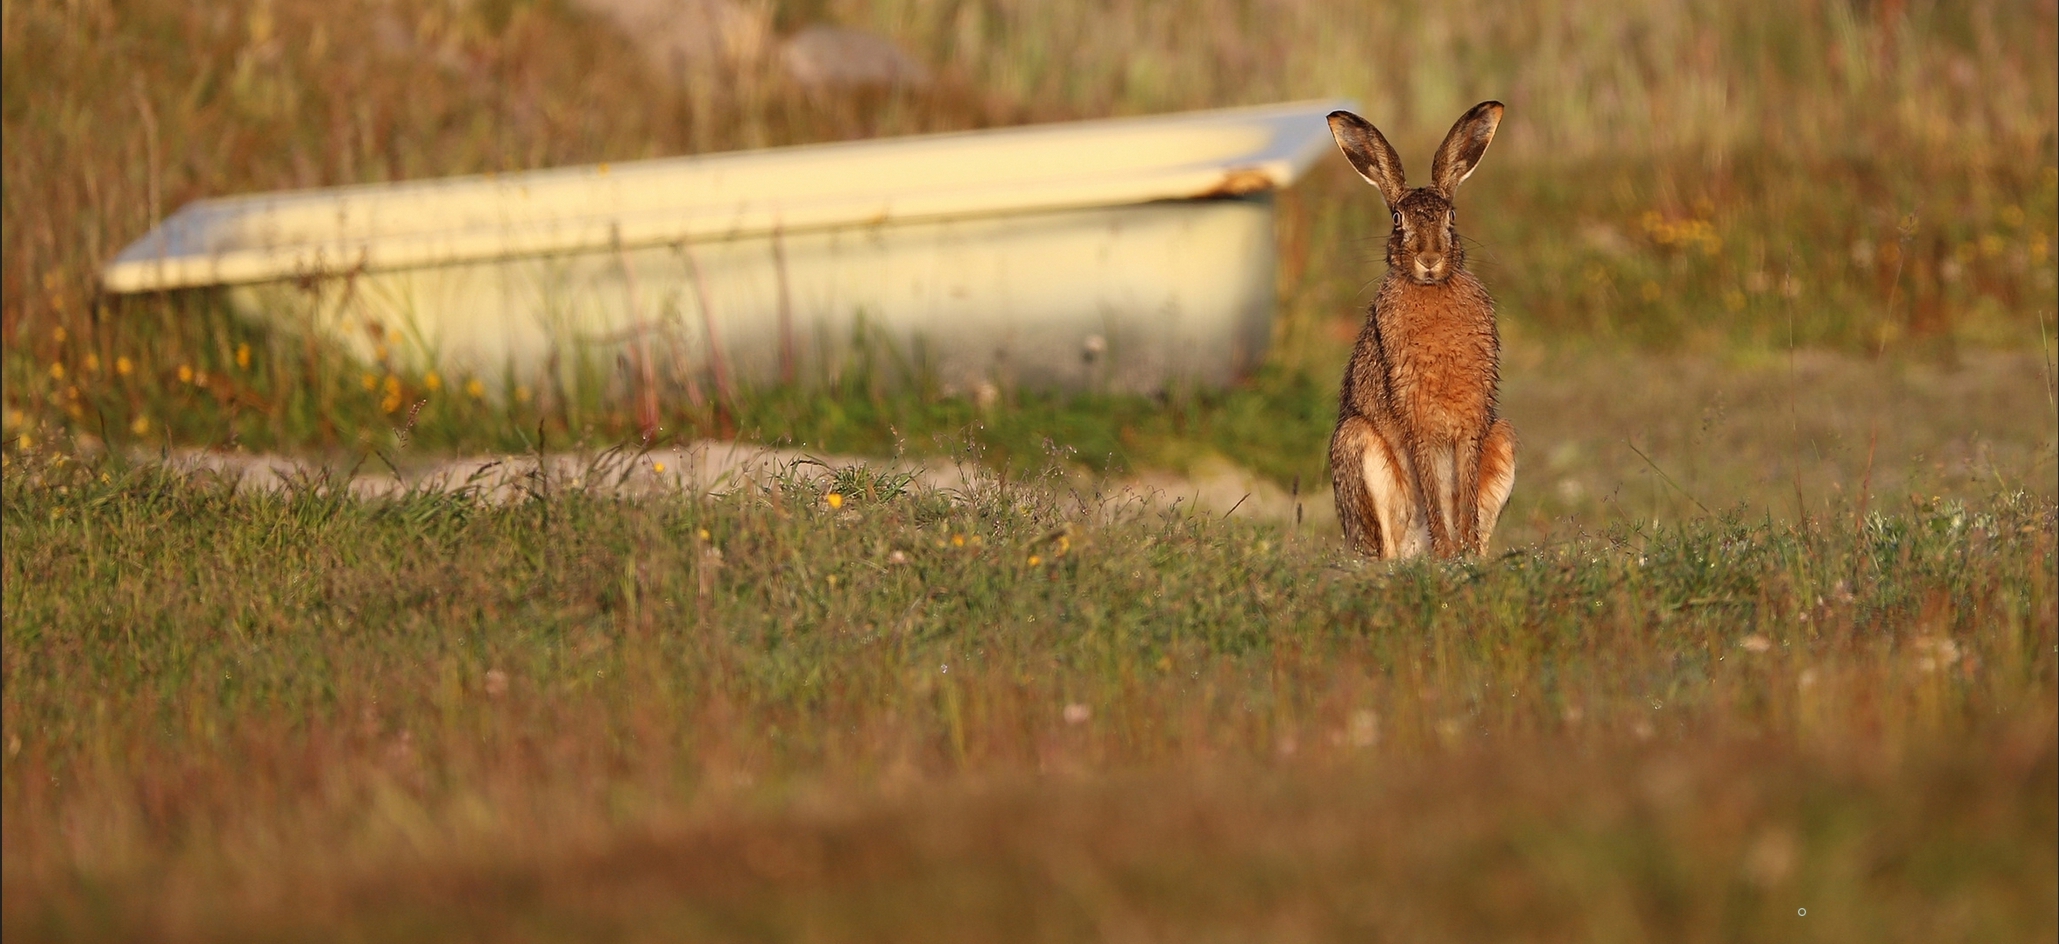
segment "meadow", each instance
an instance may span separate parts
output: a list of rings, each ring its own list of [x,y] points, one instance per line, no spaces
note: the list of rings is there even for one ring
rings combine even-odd
[[[1514,551],[1479,563],[1376,566],[1341,558],[1333,540],[1025,482],[986,478],[959,493],[787,476],[751,491],[620,500],[557,481],[501,505],[440,491],[367,504],[311,483],[269,496],[144,466],[17,458],[4,475],[7,649],[4,920],[9,938],[671,940],[2039,940],[2055,928],[2054,505],[2025,497],[1976,508],[1948,502],[1795,526],[1733,515]]]
[[[0,5],[0,743],[0,928],[10,940],[2034,941],[2059,935],[2059,330],[2059,11],[2051,2],[1487,2],[796,0],[749,5],[775,33],[830,20],[888,35],[933,71],[924,86],[828,91],[796,85],[766,56],[667,71],[583,0],[8,1]],[[720,439],[962,466],[964,486],[942,491],[881,470],[796,467],[720,494],[682,489],[628,497],[582,480],[533,478],[513,497],[457,487],[354,500],[343,477],[464,455],[641,448],[620,385],[509,390],[354,361],[320,343],[237,321],[205,293],[115,298],[97,291],[97,266],[182,203],[202,196],[1328,96],[1352,97],[1417,165],[1467,104],[1498,97],[1510,116],[1460,202],[1473,262],[1501,304],[1505,409],[1524,438],[1516,493],[1491,553],[1475,562],[1372,564],[1344,554],[1327,511],[1322,447],[1385,227],[1377,196],[1335,161],[1279,195],[1280,305],[1267,363],[1236,388],[1127,397],[1008,391],[993,405],[952,397],[884,365],[820,384],[665,405],[663,445]],[[297,455],[328,470],[267,491],[153,461],[182,449]],[[1182,490],[1228,467],[1239,484],[1225,502],[1147,500],[1139,484]]]
[[[573,0],[396,1],[363,7],[293,0],[214,4],[9,2],[0,25],[0,118],[10,142],[0,160],[0,290],[9,436],[348,450],[383,442],[412,414],[411,440],[429,449],[526,450],[541,423],[552,440],[609,444],[636,431],[619,386],[501,392],[496,378],[420,377],[347,360],[317,344],[233,322],[204,294],[112,299],[97,292],[97,267],[163,216],[195,197],[1302,98],[1352,97],[1418,166],[1460,110],[1491,95],[1511,103],[1510,116],[1462,201],[1473,264],[1497,296],[1510,346],[1544,350],[1608,348],[1718,356],[1808,349],[1947,362],[1965,349],[2043,350],[2059,308],[2052,253],[2059,222],[2055,12],[2041,2],[1826,4],[1800,15],[1777,3],[1651,3],[1630,9],[1566,0],[1510,11],[1474,2],[1356,7],[1308,2],[771,4],[774,21],[826,18],[879,30],[933,65],[929,86],[832,92],[800,88],[758,60],[677,81]],[[1141,398],[1108,405],[1005,391],[1019,423],[993,422],[971,432],[995,454],[1038,464],[1047,433],[1113,471],[1182,463],[1187,441],[1237,442],[1274,436],[1286,416],[1294,439],[1243,452],[1319,457],[1262,470],[1274,479],[1319,478],[1323,423],[1359,312],[1379,271],[1384,217],[1371,190],[1335,160],[1280,196],[1281,307],[1268,365],[1240,390],[1193,394],[1178,412]],[[669,397],[663,424],[670,436],[755,439],[859,453],[961,439],[976,416],[970,405],[883,370],[853,370],[831,395],[765,389],[700,407]],[[1217,432],[1195,437],[1181,411]]]

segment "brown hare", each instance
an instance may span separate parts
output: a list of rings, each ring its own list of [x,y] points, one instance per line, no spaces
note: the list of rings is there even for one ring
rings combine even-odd
[[[1513,487],[1515,439],[1511,425],[1497,415],[1499,344],[1493,302],[1483,286],[1465,267],[1452,202],[1459,184],[1472,173],[1495,133],[1505,106],[1489,100],[1472,108],[1454,125],[1435,154],[1428,187],[1407,188],[1400,159],[1378,130],[1355,114],[1338,110],[1327,117],[1337,143],[1356,171],[1380,191],[1395,221],[1386,246],[1387,270],[1358,339],[1341,387],[1339,419],[1329,448],[1336,505],[1347,541],[1358,552],[1385,558],[1411,557],[1428,551],[1440,557],[1482,553]]]

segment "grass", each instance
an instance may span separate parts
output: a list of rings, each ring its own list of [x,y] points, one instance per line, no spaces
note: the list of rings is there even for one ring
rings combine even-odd
[[[1418,167],[1453,115],[1478,97],[1508,100],[1511,117],[1462,201],[1475,264],[1500,299],[1505,332],[1515,348],[1727,352],[1825,348],[1865,356],[1947,358],[1962,350],[2030,350],[2059,309],[2051,243],[2059,227],[2059,19],[2041,3],[1827,5],[1555,2],[1515,12],[1478,4],[1406,4],[1370,10],[1314,2],[1254,8],[1227,0],[1041,5],[1035,16],[999,3],[771,4],[774,21],[790,26],[823,16],[884,31],[936,68],[933,86],[890,93],[815,94],[793,86],[768,65],[745,65],[680,84],[645,63],[631,41],[570,0],[458,5],[402,0],[364,17],[309,0],[233,4],[24,2],[0,16],[0,121],[11,144],[0,160],[0,315],[8,434],[293,449],[353,448],[413,418],[412,436],[437,449],[519,449],[542,423],[556,440],[620,441],[635,429],[619,377],[576,388],[468,394],[473,379],[404,373],[230,319],[206,294],[111,299],[95,292],[96,267],[172,209],[203,196],[1320,96],[1353,96]],[[1377,263],[1380,213],[1372,192],[1332,160],[1281,198],[1281,307],[1269,364],[1242,389],[1179,402],[1198,421],[1130,422],[1166,409],[1160,401],[1035,398],[976,432],[997,456],[1040,457],[1046,435],[1089,455],[1170,463],[1215,443],[1185,430],[1229,426],[1295,454],[1318,454],[1332,387]],[[890,375],[911,394],[759,390],[704,408],[668,403],[663,425],[676,435],[830,444],[963,438],[975,406]],[[1106,448],[1127,427],[1138,446]],[[1265,469],[1283,483],[1306,470]]]
[[[2059,932],[2059,603],[2055,603],[2054,240],[2059,224],[2059,20],[2051,3],[1485,3],[784,1],[762,6],[782,30],[826,18],[889,34],[937,72],[928,88],[824,94],[793,87],[766,61],[675,80],[572,0],[190,3],[9,0],[0,19],[0,370],[6,410],[0,486],[0,924],[9,940],[1152,940],[2047,941]],[[116,299],[95,291],[96,267],[183,202],[205,196],[1332,95],[1354,97],[1415,165],[1466,104],[1500,97],[1511,118],[1460,202],[1474,262],[1502,305],[1505,409],[1524,436],[1523,471],[1491,559],[1377,566],[1343,558],[1320,513],[1334,386],[1378,265],[1378,200],[1334,161],[1281,195],[1279,315],[1267,364],[1237,388],[1126,398],[1010,391],[988,404],[943,395],[881,351],[824,385],[665,408],[666,436],[788,442],[816,452],[978,457],[986,470],[960,495],[866,469],[628,501],[558,482],[505,504],[460,491],[360,502],[320,477],[267,494],[133,460],[183,446],[409,462],[455,452],[597,448],[632,436],[622,384],[532,388],[400,371],[232,317],[205,292]],[[1108,478],[1228,461],[1306,499],[1308,521],[1229,519],[1132,500]]]
[[[1551,940],[2039,940],[2053,931],[2059,719],[2054,506],[2026,496],[1785,524],[1737,514],[1522,549],[1475,564],[1365,567],[1289,530],[1153,510],[1028,482],[983,481],[961,495],[887,487],[828,507],[822,482],[793,477],[725,497],[686,493],[628,503],[558,486],[506,505],[435,492],[370,504],[304,489],[260,495],[150,467],[14,456],[4,472],[4,922],[9,938],[632,938],[902,940],[1528,938]]]

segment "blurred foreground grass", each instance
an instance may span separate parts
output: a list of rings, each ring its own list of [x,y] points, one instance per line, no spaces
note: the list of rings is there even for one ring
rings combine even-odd
[[[1290,530],[1108,503],[1032,481],[826,503],[821,484],[792,478],[722,497],[685,493],[624,502],[557,485],[506,505],[443,493],[364,503],[307,487],[261,495],[148,467],[14,456],[0,475],[5,758],[0,779],[0,924],[19,939],[1166,940],[2003,941],[2048,939],[2055,930],[2059,692],[2054,505],[2024,495],[1821,518],[1799,527],[1734,516],[1604,534],[1473,563],[1366,567]]]
[[[880,30],[934,68],[935,82],[917,89],[833,91],[797,87],[766,58],[676,74],[648,65],[630,38],[569,0],[188,3],[22,0],[0,14],[0,118],[8,145],[0,159],[0,330],[9,440],[77,434],[124,442],[300,449],[359,448],[406,424],[423,448],[520,449],[541,429],[555,440],[621,441],[634,430],[622,382],[518,388],[489,378],[405,374],[229,319],[206,294],[114,299],[95,292],[97,267],[186,200],[226,194],[1311,97],[1350,96],[1418,163],[1463,106],[1490,95],[1511,103],[1510,119],[1465,197],[1465,230],[1517,350],[1663,350],[1701,355],[1814,348],[1951,363],[1963,350],[2036,348],[2059,310],[2051,244],[2059,227],[2059,16],[2050,2],[1816,4],[1561,0],[1514,9],[1477,2],[1377,5],[1179,0],[1173,3],[781,2],[766,7],[775,25],[829,19]],[[887,370],[853,371],[841,388],[755,392],[702,409],[669,403],[663,424],[672,435],[787,441],[810,447],[961,437],[971,423],[997,455],[1041,456],[1044,437],[1101,457],[1110,432],[1127,425],[1141,441],[1118,461],[1167,462],[1210,442],[1188,428],[1231,426],[1260,439],[1231,457],[1284,481],[1304,470],[1270,466],[1269,454],[1315,455],[1366,286],[1379,275],[1379,202],[1335,160],[1280,198],[1281,305],[1270,363],[1242,390],[1173,400],[1011,397],[997,417]],[[1174,418],[1110,424],[1111,414]]]

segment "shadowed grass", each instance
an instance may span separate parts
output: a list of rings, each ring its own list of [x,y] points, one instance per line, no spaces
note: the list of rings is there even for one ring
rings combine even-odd
[[[1143,939],[1201,933],[1321,941],[1377,934],[1603,940],[1786,938],[1802,906],[1817,940],[2034,939],[2051,928],[2055,699],[2054,508],[2022,497],[1793,527],[1738,517],[1606,534],[1461,565],[1359,566],[1287,531],[1115,505],[1034,482],[828,504],[802,479],[736,495],[618,501],[571,489],[504,506],[438,493],[368,504],[304,490],[257,496],[156,471],[14,456],[5,471],[5,919],[11,937],[606,936],[610,934],[908,939]]]
[[[781,24],[826,17],[882,30],[938,69],[933,86],[895,92],[807,93],[765,63],[676,83],[603,22],[562,1],[452,5],[406,0],[369,9],[306,0],[223,4],[12,3],[0,23],[6,138],[0,255],[8,436],[48,425],[98,437],[271,448],[353,448],[416,416],[419,441],[464,449],[515,448],[542,423],[559,440],[617,441],[633,434],[626,379],[602,375],[575,389],[504,390],[497,379],[403,374],[291,337],[233,323],[207,295],[110,299],[95,292],[97,267],[165,214],[193,198],[270,189],[386,180],[1308,97],[1354,96],[1418,169],[1452,117],[1477,98],[1500,97],[1512,108],[1492,153],[1459,202],[1475,265],[1500,300],[1505,331],[1519,347],[1756,351],[1814,347],[1950,359],[1959,348],[2029,349],[2059,308],[2051,245],[2059,225],[2058,21],[2047,3],[1605,4],[1565,0],[1515,11],[1475,4],[1173,3],[1037,4],[1034,12],[1000,3],[773,4]],[[1368,285],[1379,275],[1380,206],[1372,191],[1332,160],[1282,198],[1280,313],[1271,360],[1242,395],[1192,400],[1199,425],[1294,430],[1324,411]],[[879,409],[847,410],[843,391],[765,392],[700,409],[669,401],[663,425],[678,435],[795,440],[816,447],[933,436],[937,413],[957,424],[973,405],[931,392]],[[1086,456],[1111,453],[1101,417],[1161,409],[1149,400],[1039,400],[1010,424],[1040,427]],[[1213,444],[1174,427],[1143,453],[1184,454]],[[1037,455],[1041,437],[1019,437],[996,448]]]

